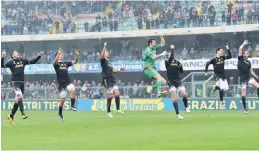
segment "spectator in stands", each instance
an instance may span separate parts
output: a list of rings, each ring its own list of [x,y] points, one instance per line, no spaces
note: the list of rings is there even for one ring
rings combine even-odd
[[[195,53],[196,53],[194,49],[195,48],[191,48],[190,52],[189,52],[191,59],[194,59],[195,57]]]
[[[232,21],[233,25],[236,25],[237,23],[237,14],[236,13],[232,13]]]
[[[149,30],[150,30],[151,26],[151,23],[149,19],[147,19],[146,22],[146,29]]]
[[[141,30],[143,29],[142,20],[143,19],[139,17],[137,20],[138,25],[138,29]]]
[[[229,3],[227,4],[228,10],[228,14],[229,12],[231,16],[232,10],[233,5],[230,0]]]
[[[221,21],[224,22],[225,22],[226,15],[226,11],[224,5],[221,9],[221,13],[220,11],[221,17]]]
[[[107,31],[108,22],[107,21],[106,17],[105,17],[102,19],[103,31]]]
[[[197,9],[196,11],[194,7],[193,9],[192,14],[192,21],[193,27],[197,27],[198,15]]]
[[[187,22],[187,26],[189,29],[191,21],[191,17],[189,13],[188,12],[186,18]]]
[[[216,11],[215,12],[214,7],[210,13],[209,12],[210,26],[214,26],[215,21]]]
[[[88,32],[90,30],[88,29],[89,23],[87,22],[85,22],[84,25],[85,32]]]
[[[114,27],[113,29],[113,21],[111,19],[109,22],[110,31],[113,31]]]
[[[253,21],[254,24],[257,23],[257,11],[259,10],[254,10],[253,13],[253,17],[252,15]]]
[[[255,49],[257,56],[258,58],[259,56],[259,44],[257,44]]]
[[[251,7],[247,13],[247,24],[252,24],[252,19],[253,13],[251,9]]]
[[[182,52],[182,56],[184,60],[188,59],[188,51],[186,47],[184,47]]]
[[[259,10],[257,9],[256,15],[257,19],[255,23],[259,23]]]
[[[75,33],[76,28],[76,24],[75,23],[71,21],[70,25],[71,29],[71,33]]]
[[[203,27],[203,22],[204,18],[202,14],[200,14],[198,18],[199,27]]]
[[[226,23],[227,25],[231,25],[231,13],[228,12],[226,18]]]

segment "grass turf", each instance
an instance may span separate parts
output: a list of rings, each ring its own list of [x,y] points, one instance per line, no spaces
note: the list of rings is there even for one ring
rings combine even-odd
[[[44,150],[53,149],[66,150],[79,149],[84,150],[88,149],[125,150],[137,150],[151,149],[155,150],[172,149],[205,149],[259,149],[258,141],[259,139],[259,112],[251,112],[248,116],[239,111],[194,111],[190,113],[181,113],[186,118],[180,122],[176,117],[174,112],[158,111],[134,111],[126,112],[125,115],[115,115],[114,119],[109,119],[105,112],[93,112],[79,111],[75,112],[69,111],[64,111],[65,122],[61,122],[57,115],[57,111],[27,111],[29,118],[25,120],[21,120],[20,112],[16,115],[15,126],[10,125],[6,118],[9,112],[2,111],[2,149],[7,150],[34,150],[39,149]]]

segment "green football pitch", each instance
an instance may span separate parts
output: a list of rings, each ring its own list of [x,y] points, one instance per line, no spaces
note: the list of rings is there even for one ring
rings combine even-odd
[[[61,122],[57,115],[57,111],[27,111],[29,118],[23,121],[19,112],[16,113],[15,126],[11,126],[6,118],[9,112],[2,111],[2,149],[7,150],[49,150],[49,149],[64,150],[146,150],[150,149],[155,150],[191,149],[196,150],[237,149],[241,150],[250,149],[259,149],[259,111],[254,111],[247,115],[240,111],[194,111],[190,113],[181,112],[185,119],[181,121],[177,119],[174,112],[166,111],[131,111],[125,112],[125,115],[114,115],[114,119],[109,119],[105,112],[93,112],[79,111],[75,112],[69,111],[64,111],[65,122]]]

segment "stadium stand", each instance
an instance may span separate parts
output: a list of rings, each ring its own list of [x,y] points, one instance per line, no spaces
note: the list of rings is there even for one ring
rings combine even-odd
[[[29,1],[6,1],[2,3],[2,24],[1,31],[2,35],[44,34],[72,33],[77,32],[97,32],[116,31],[139,30],[159,29],[182,28],[193,27],[216,26],[246,24],[257,24],[259,20],[258,3],[255,1],[247,1],[247,3],[240,3],[234,0],[217,2],[219,1],[174,1],[121,1],[77,1],[73,2],[53,1],[37,1],[33,2]]]

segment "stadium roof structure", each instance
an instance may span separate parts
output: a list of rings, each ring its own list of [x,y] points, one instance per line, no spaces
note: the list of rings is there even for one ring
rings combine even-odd
[[[240,25],[226,26],[206,27],[184,28],[167,29],[147,30],[143,30],[127,31],[105,32],[95,32],[73,33],[60,34],[36,35],[15,35],[1,36],[1,42],[5,42],[34,41],[47,41],[68,40],[75,40],[96,39],[121,38],[147,37],[154,36],[158,36],[161,34],[165,36],[180,35],[191,35],[206,34],[223,33],[227,33],[244,32],[259,31],[259,24],[248,24],[246,25]]]

